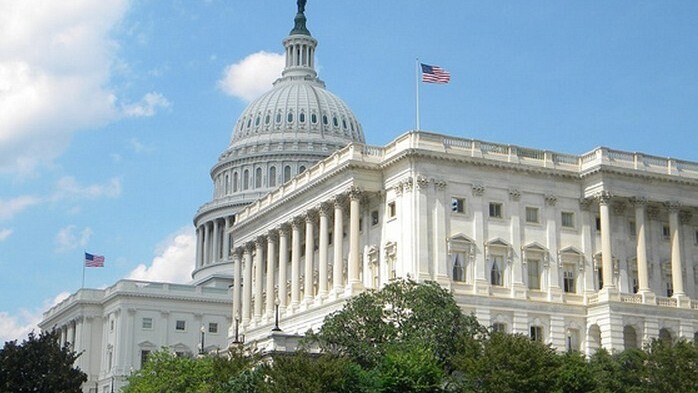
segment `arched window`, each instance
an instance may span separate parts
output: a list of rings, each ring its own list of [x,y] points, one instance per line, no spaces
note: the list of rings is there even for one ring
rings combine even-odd
[[[314,113],[312,113],[311,116],[311,123],[316,124],[318,120],[317,115]]]
[[[301,123],[305,123],[305,113],[300,113],[299,116],[299,122]]]
[[[490,285],[501,286],[503,285],[502,275],[503,267],[503,256],[497,255],[492,256],[492,265],[490,271]]]
[[[262,170],[261,168],[257,168],[255,172],[255,188],[261,188],[262,186]]]
[[[638,348],[637,337],[636,330],[631,325],[626,325],[623,330],[624,345],[624,349]]]
[[[460,252],[452,253],[453,263],[453,269],[452,273],[453,277],[453,281],[463,282],[465,279],[464,262],[465,254]]]
[[[249,187],[249,170],[245,169],[243,175],[243,190],[247,190]]]
[[[289,181],[291,178],[291,167],[287,165],[287,166],[284,167],[284,171],[283,178],[284,183]]]
[[[269,169],[268,180],[268,186],[271,187],[275,187],[276,185],[276,170],[275,166],[271,166]]]
[[[292,123],[293,121],[293,113],[288,113],[287,117],[287,121],[288,123]]]
[[[299,168],[298,174],[299,172],[299,174],[304,172],[306,169],[306,167],[302,165]]]
[[[233,192],[237,192],[238,190],[238,173],[236,172],[234,172],[233,177]]]
[[[230,178],[229,173],[226,173],[225,178],[225,184],[224,182],[225,190],[225,195],[228,195],[230,192]]]

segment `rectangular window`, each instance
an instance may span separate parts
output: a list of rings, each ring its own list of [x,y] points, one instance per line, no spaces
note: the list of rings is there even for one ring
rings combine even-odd
[[[600,217],[596,217],[595,220],[595,225],[596,231],[601,231],[601,222]]]
[[[530,329],[530,337],[532,341],[542,342],[543,340],[543,330],[541,326],[531,326]]]
[[[574,212],[561,212],[561,226],[567,228],[574,228],[575,226]]]
[[[506,333],[506,324],[502,323],[494,323],[492,326],[492,331],[495,333]]]
[[[489,205],[489,217],[494,218],[501,218],[503,217],[502,208],[502,204],[500,203],[494,202],[490,202]]]
[[[569,293],[576,293],[575,282],[574,266],[564,266],[563,277],[563,286],[564,292]]]
[[[373,210],[371,213],[371,224],[374,226],[378,224],[379,222],[379,214],[378,210]]]
[[[532,259],[527,259],[528,281],[528,285],[529,289],[540,290],[540,261]]]
[[[452,196],[451,205],[452,212],[457,213],[465,213],[465,198],[453,197]]]
[[[176,323],[175,329],[178,331],[184,331],[186,328],[186,321],[182,320],[177,320]]]
[[[665,240],[666,240],[670,239],[671,235],[670,229],[669,225],[665,224],[662,227],[662,235]]]
[[[110,331],[114,331],[115,326],[115,322],[112,318],[110,321]]]
[[[153,327],[153,322],[152,318],[150,318],[144,317],[142,320],[142,329],[152,329]]]
[[[396,217],[396,206],[395,202],[389,202],[387,206],[388,206],[388,218],[392,218]]]
[[[698,245],[698,230],[696,230],[695,233],[695,244]]]
[[[141,368],[144,366],[151,352],[150,350],[141,350],[140,357],[141,364]]]
[[[526,222],[529,223],[538,223],[540,222],[539,213],[539,208],[533,207],[526,207],[525,211],[526,215]]]
[[[629,221],[628,227],[630,235],[630,236],[635,237],[637,234],[636,225],[634,221]]]
[[[218,333],[218,323],[214,323],[212,322],[208,324],[208,332],[211,333],[215,334]]]

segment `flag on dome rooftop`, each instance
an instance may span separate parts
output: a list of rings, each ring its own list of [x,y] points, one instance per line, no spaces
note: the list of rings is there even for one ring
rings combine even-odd
[[[449,72],[438,66],[434,65],[428,65],[421,62],[422,76],[422,82],[429,83],[443,84],[447,84],[450,80],[450,72]]]
[[[104,256],[95,255],[85,252],[85,267],[104,267],[104,263],[105,259]]]

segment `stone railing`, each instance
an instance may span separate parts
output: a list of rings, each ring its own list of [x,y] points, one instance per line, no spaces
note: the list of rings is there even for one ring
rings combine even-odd
[[[661,297],[657,297],[656,300],[658,306],[669,307],[677,307],[677,300],[673,298]]]
[[[639,304],[643,303],[643,300],[641,295],[634,294],[630,295],[626,294],[621,294],[620,297],[621,302],[626,303],[630,303]]]
[[[577,155],[558,153],[549,151],[447,136],[425,132],[412,131],[400,136],[385,146],[374,146],[354,143],[334,153],[283,185],[267,194],[239,212],[237,218],[239,222],[262,209],[270,206],[286,196],[302,188],[328,173],[352,161],[377,164],[412,150],[428,151],[434,153],[446,153],[456,156],[475,158],[499,162],[505,162],[531,168],[545,168],[578,174],[603,166],[649,173],[668,175],[684,178],[698,179],[698,163],[627,152],[600,147],[588,153]]]

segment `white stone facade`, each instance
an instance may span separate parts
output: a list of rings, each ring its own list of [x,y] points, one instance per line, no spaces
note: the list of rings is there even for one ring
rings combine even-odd
[[[164,347],[180,355],[196,355],[201,351],[202,327],[204,331],[204,351],[208,353],[227,348],[227,338],[231,320],[230,312],[231,296],[228,289],[161,283],[122,280],[105,289],[81,289],[46,312],[40,326],[42,330],[58,329],[61,333],[61,344],[70,343],[75,351],[81,354],[75,364],[88,375],[88,380],[83,386],[84,393],[105,392],[118,391],[132,371],[140,368],[145,356]]]
[[[465,313],[474,313],[481,322],[509,332],[531,335],[561,349],[572,348],[591,353],[601,345],[610,350],[621,350],[661,336],[693,338],[698,329],[698,164],[600,148],[580,156],[563,154],[412,131],[381,147],[351,144],[239,212],[232,227],[234,274],[244,285],[233,287],[233,310],[248,340],[264,340],[269,334],[274,315],[274,302],[278,299],[283,331],[298,334],[320,326],[323,317],[343,304],[343,299],[367,288],[379,288],[395,277],[437,281],[451,290]]]

